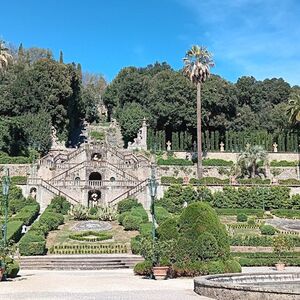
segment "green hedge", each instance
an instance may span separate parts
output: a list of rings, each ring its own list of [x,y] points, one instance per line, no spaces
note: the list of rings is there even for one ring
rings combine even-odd
[[[300,210],[286,209],[274,209],[273,211],[272,209],[272,214],[278,217],[285,218],[295,219],[294,218],[300,219]]]
[[[234,216],[240,214],[244,214],[248,216],[250,215],[254,215],[262,217],[264,213],[265,212],[261,209],[254,209],[240,208],[242,209],[236,208],[217,208],[215,209],[218,215],[225,215]]]
[[[290,161],[282,160],[280,161],[274,160],[270,162],[270,166],[273,167],[294,167],[298,166],[298,161]]]
[[[252,184],[255,185],[269,185],[271,184],[271,180],[269,179],[253,178],[249,178],[245,179],[237,179],[237,181],[239,184],[252,185]]]
[[[229,184],[229,179],[230,178],[222,179],[215,177],[204,177],[200,179],[192,178],[189,180],[190,184],[195,185],[199,184],[208,185],[225,185]]]
[[[17,277],[17,275],[20,269],[19,263],[15,260],[8,256],[5,259],[5,272],[6,278],[13,278]]]
[[[27,256],[38,255],[42,255],[46,254],[46,241],[43,235],[41,235],[36,232],[32,231],[28,231],[22,238],[19,243],[19,250],[21,255]]]
[[[12,176],[11,179],[11,183],[15,185],[25,185],[27,182],[27,176]]]
[[[255,235],[245,236],[237,235],[232,237],[231,238],[231,246],[251,246],[255,247],[258,246],[269,247],[273,247],[273,237],[271,236],[261,236]],[[300,237],[292,235],[288,237],[292,240],[293,245],[296,247],[300,247]]]
[[[227,166],[229,167],[233,165],[234,164],[233,161],[228,161],[221,159],[203,159],[202,163],[204,167],[205,166]]]
[[[174,184],[183,184],[183,178],[181,177],[176,177],[166,176],[162,176],[161,179],[161,184],[165,184],[169,185]]]
[[[14,220],[7,222],[7,240],[9,241],[14,240],[12,241],[17,242],[20,240],[22,233],[21,234],[23,223],[22,221]],[[1,231],[1,235],[2,237],[2,233]]]
[[[55,245],[50,248],[49,251],[50,254],[111,254],[126,253],[128,252],[128,248],[127,244],[122,244],[108,243],[106,244],[103,243],[99,244],[65,244]]]
[[[28,226],[32,224],[32,223],[37,217],[39,213],[40,207],[38,203],[34,204],[36,205],[28,205],[22,208],[12,219],[12,220],[21,221],[26,225]]]
[[[43,213],[40,217],[38,221],[33,224],[30,229],[21,239],[19,245],[21,255],[44,255],[46,252],[46,237],[49,232],[50,231],[58,228],[59,225],[63,224],[64,220],[64,216],[62,212],[66,213],[70,206],[64,197],[57,196],[53,198],[50,204]]]
[[[245,258],[243,257],[238,260],[241,266],[249,267],[252,266],[274,266],[277,262],[278,264],[279,259],[278,257],[276,258],[255,258],[253,259],[249,258]],[[280,257],[280,262],[284,263],[289,266],[300,266],[300,258],[290,258]]]
[[[295,186],[300,186],[300,180],[294,179],[295,178],[292,178],[288,179],[282,179],[278,180],[278,182],[280,185]]]
[[[186,166],[193,166],[193,162],[190,160],[185,159],[181,159],[170,157],[166,159],[160,158],[157,159],[157,164],[160,165],[169,165]]]
[[[278,258],[278,254],[274,252],[232,252],[231,255],[236,258],[248,258],[252,259],[261,258]],[[300,258],[300,252],[286,252],[282,254],[283,257],[288,258]]]

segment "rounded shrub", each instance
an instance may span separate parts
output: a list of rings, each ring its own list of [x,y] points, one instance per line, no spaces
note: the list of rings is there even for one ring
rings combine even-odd
[[[142,218],[138,216],[128,215],[124,218],[123,223],[123,225],[125,230],[139,230],[140,225],[144,222],[143,221]]]
[[[179,235],[184,238],[191,241],[195,244],[195,247],[198,247],[196,242],[200,236],[203,232],[210,233],[214,237],[217,243],[218,247],[218,257],[226,258],[229,254],[230,250],[229,243],[229,238],[225,228],[221,223],[216,213],[209,204],[201,202],[195,202],[197,203],[190,204],[182,213],[179,220]]]
[[[143,223],[145,223],[149,221],[149,218],[147,213],[145,209],[141,206],[139,207],[135,207],[130,210],[130,215],[133,216],[141,218]]]
[[[223,262],[221,261],[210,261],[209,263],[208,261],[207,267],[208,265],[208,270],[209,274],[221,274],[225,272],[225,266]]]
[[[117,210],[119,214],[121,214],[127,211],[130,211],[132,208],[141,206],[140,202],[139,204],[138,201],[138,200],[134,198],[128,198],[123,200],[119,202],[118,202],[117,206]]]
[[[216,239],[211,233],[205,232],[198,237],[198,238],[196,242],[197,244],[196,246],[198,250],[198,254],[202,261],[203,260],[216,259],[218,255],[218,244]]]
[[[152,223],[148,222],[149,223],[142,223],[139,228],[139,231],[142,236],[150,236],[152,233]]]
[[[262,225],[261,227],[260,225],[260,230],[262,235],[275,235],[275,234],[277,231],[273,226],[269,225]]]
[[[39,220],[42,224],[46,224],[47,225],[49,230],[47,231],[50,231],[58,228],[59,225],[63,224],[64,220],[64,216],[62,214],[58,213],[47,212],[42,214]]]
[[[241,273],[242,269],[241,271],[241,265],[235,260],[226,260],[225,262],[224,260],[225,273]]]
[[[138,262],[134,267],[134,273],[137,275],[150,276],[152,272],[152,263],[149,261]]]
[[[160,240],[166,240],[177,239],[179,235],[178,230],[178,226],[177,219],[175,218],[170,218],[166,220],[161,224],[160,224],[158,228],[157,227],[157,232]]]
[[[248,218],[249,217],[245,214],[241,213],[242,214],[238,214],[237,217],[237,222],[247,222]]]
[[[131,239],[131,250],[133,254],[140,254],[141,250],[141,238],[142,236],[140,235],[138,235],[132,238]]]
[[[118,221],[120,225],[123,225],[123,220],[124,220],[126,216],[130,215],[130,212],[125,212],[121,214],[118,216]]]
[[[20,269],[19,263],[15,260],[10,257],[6,257],[5,260],[5,274],[7,278],[15,278],[17,275]]]

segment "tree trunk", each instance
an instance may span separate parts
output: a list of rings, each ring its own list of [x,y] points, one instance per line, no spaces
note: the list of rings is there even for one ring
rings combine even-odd
[[[197,173],[198,179],[201,179],[203,177],[202,158],[202,148],[201,121],[201,84],[199,81],[197,84],[197,156],[198,160],[197,167]]]

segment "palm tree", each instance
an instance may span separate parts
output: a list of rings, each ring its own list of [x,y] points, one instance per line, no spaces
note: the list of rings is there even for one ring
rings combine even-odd
[[[4,70],[8,67],[9,63],[11,63],[13,59],[12,55],[8,53],[8,48],[5,47],[5,42],[0,40],[0,71]]]
[[[287,112],[289,116],[289,120],[290,122],[293,126],[300,122],[300,92],[298,91],[296,92],[294,92],[290,94],[288,105]]]
[[[239,154],[238,161],[237,163],[241,170],[241,174],[244,175],[248,175],[249,178],[253,178],[260,173],[260,167],[261,163],[263,165],[267,163],[267,153],[263,148],[262,146],[257,146],[259,145],[251,146],[250,144],[246,144],[245,151]]]
[[[214,63],[212,59],[212,55],[205,47],[194,45],[191,49],[187,51],[185,56],[183,60],[184,62],[184,74],[188,76],[191,82],[196,85],[197,89],[197,147],[198,153],[197,174],[199,179],[203,177],[202,162],[202,152],[201,129],[201,84],[204,83],[210,74],[210,67],[214,67]]]

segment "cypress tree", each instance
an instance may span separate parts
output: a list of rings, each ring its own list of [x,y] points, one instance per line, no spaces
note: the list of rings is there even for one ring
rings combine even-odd
[[[63,58],[63,53],[61,49],[60,52],[59,63],[63,64],[64,63]]]
[[[18,62],[19,62],[23,63],[25,60],[25,56],[23,46],[21,42],[18,49]]]
[[[215,134],[215,148],[218,152],[220,149],[220,135],[219,131],[216,131]]]
[[[77,71],[81,80],[82,80],[82,68],[80,63],[78,63],[77,66]]]
[[[229,134],[227,130],[225,133],[225,150],[228,151],[229,151],[230,147],[229,149]]]
[[[215,151],[215,132],[213,131],[211,131],[210,136],[210,149],[211,151]]]
[[[209,132],[207,129],[205,132],[206,149],[208,151],[210,151],[210,143]]]

